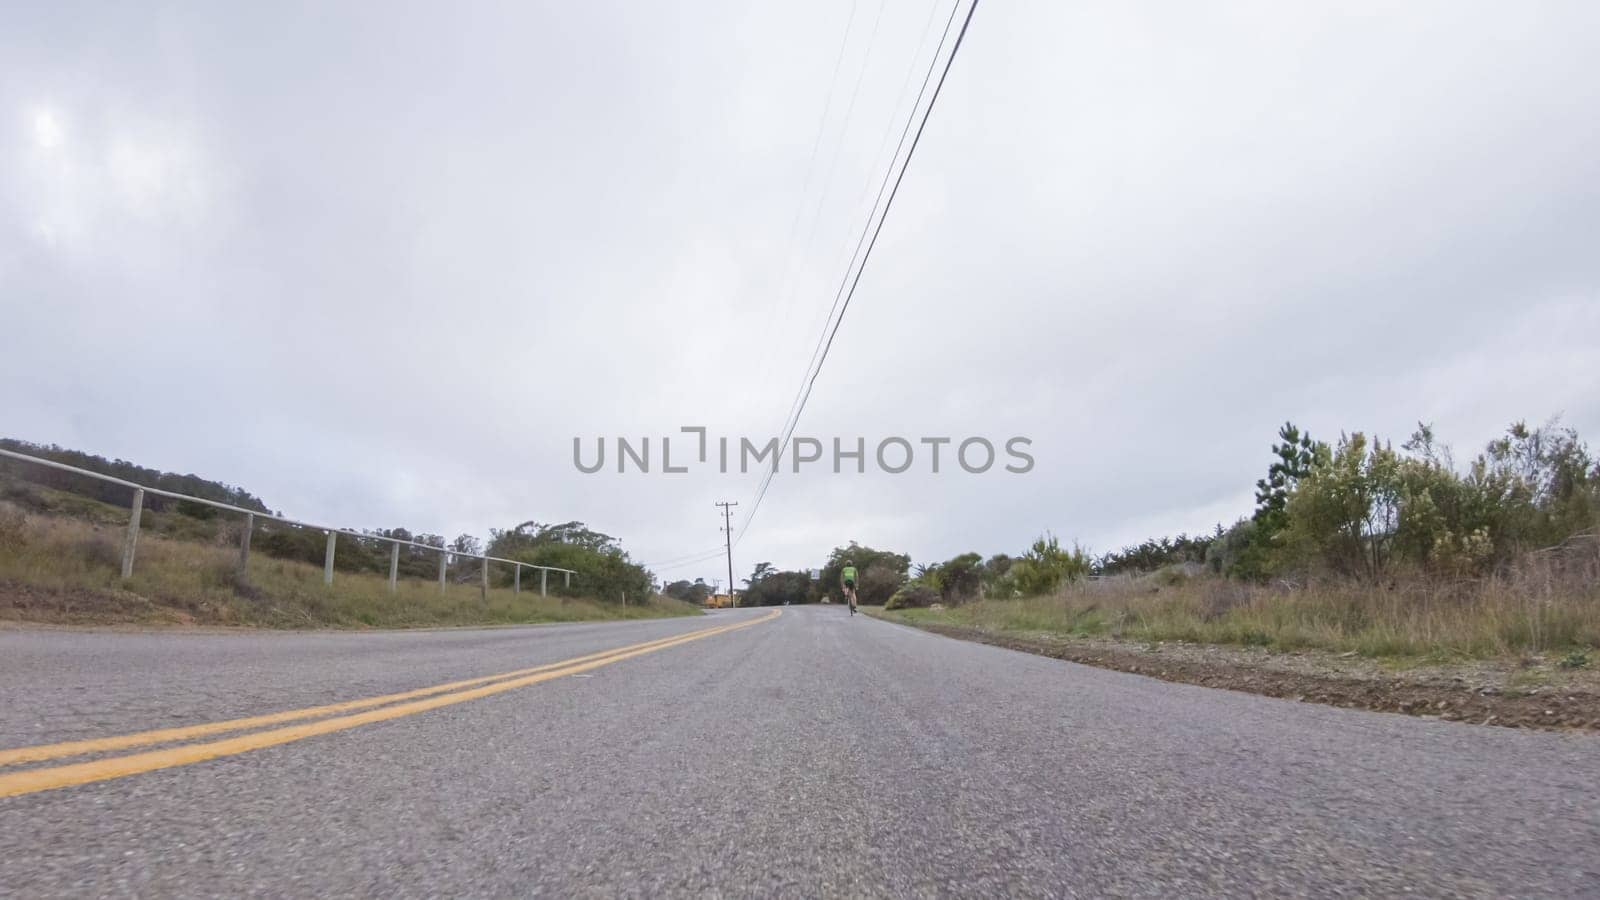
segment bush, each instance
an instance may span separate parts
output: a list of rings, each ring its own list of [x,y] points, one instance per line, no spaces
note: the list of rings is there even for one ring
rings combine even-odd
[[[887,604],[894,594],[905,582],[904,570],[887,561],[878,561],[867,566],[861,573],[861,579],[857,589],[859,602],[864,605],[874,605]]]
[[[1161,586],[1172,587],[1184,584],[1190,577],[1182,566],[1169,566],[1158,571],[1154,576],[1154,580]]]
[[[1282,571],[1285,566],[1308,573],[1319,571],[1377,582],[1402,566],[1450,578],[1481,576],[1504,570],[1526,552],[1555,546],[1600,524],[1600,468],[1572,430],[1551,425],[1532,429],[1519,421],[1477,457],[1464,474],[1455,469],[1448,449],[1436,443],[1430,426],[1421,425],[1399,452],[1359,432],[1343,437],[1332,451],[1316,453],[1309,472],[1286,497],[1284,540],[1266,548],[1271,563],[1262,571]]]
[[[1062,548],[1054,535],[1048,533],[1037,540],[1025,555],[1012,565],[1006,575],[997,584],[999,596],[1037,596],[1053,593],[1066,584],[1080,579],[1090,572],[1091,561],[1087,553],[1076,545],[1069,551]]]
[[[941,596],[938,591],[922,583],[912,582],[902,587],[891,596],[884,604],[885,610],[892,610],[908,608],[926,608],[939,601]]]
[[[1220,534],[1208,544],[1205,554],[1205,562],[1213,574],[1221,575],[1225,574],[1255,580],[1257,573],[1243,570],[1247,552],[1251,546],[1255,535],[1255,522],[1250,518],[1241,518],[1230,528]]]

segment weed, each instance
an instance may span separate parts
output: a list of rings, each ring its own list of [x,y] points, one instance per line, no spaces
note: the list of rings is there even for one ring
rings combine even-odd
[[[90,534],[81,537],[72,549],[73,554],[90,566],[106,569],[116,569],[120,571],[121,561],[121,550],[113,540],[98,534]]]
[[[27,519],[22,511],[8,504],[0,504],[0,545],[21,545],[27,541]]]

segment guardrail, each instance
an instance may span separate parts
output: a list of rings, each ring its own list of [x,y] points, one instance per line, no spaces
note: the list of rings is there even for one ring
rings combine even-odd
[[[131,515],[124,541],[121,563],[121,578],[126,579],[132,575],[144,498],[147,493],[241,514],[245,517],[240,546],[238,568],[242,575],[247,571],[252,536],[256,518],[326,532],[327,538],[324,565],[324,583],[330,585],[333,581],[336,537],[341,534],[362,540],[377,540],[391,544],[389,587],[391,593],[397,590],[400,546],[415,547],[439,553],[439,587],[442,594],[446,588],[447,564],[450,557],[481,560],[481,595],[486,601],[489,584],[489,563],[496,562],[514,566],[513,590],[520,593],[522,568],[540,571],[540,596],[546,596],[549,572],[563,572],[567,588],[577,571],[555,567],[541,566],[515,560],[461,552],[428,544],[309,523],[215,501],[142,485],[69,465],[0,448],[0,456],[59,470],[132,489]]]

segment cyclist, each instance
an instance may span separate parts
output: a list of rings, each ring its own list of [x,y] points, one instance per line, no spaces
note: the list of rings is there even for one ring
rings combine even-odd
[[[848,600],[851,616],[856,613],[856,594],[857,572],[852,560],[846,560],[841,575],[841,581],[844,594]]]

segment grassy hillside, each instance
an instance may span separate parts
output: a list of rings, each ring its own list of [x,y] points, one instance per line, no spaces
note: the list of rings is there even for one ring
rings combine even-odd
[[[0,620],[84,624],[97,623],[240,625],[275,627],[408,627],[552,622],[697,614],[697,606],[665,598],[627,605],[576,598],[539,597],[535,578],[520,595],[505,587],[492,587],[485,604],[476,583],[450,583],[442,596],[436,580],[400,579],[397,592],[390,595],[385,576],[339,571],[332,587],[324,585],[321,567],[254,553],[247,578],[238,576],[237,530],[172,512],[145,515],[133,578],[120,580],[120,553],[128,512],[84,497],[29,485],[29,509],[0,499]]]

